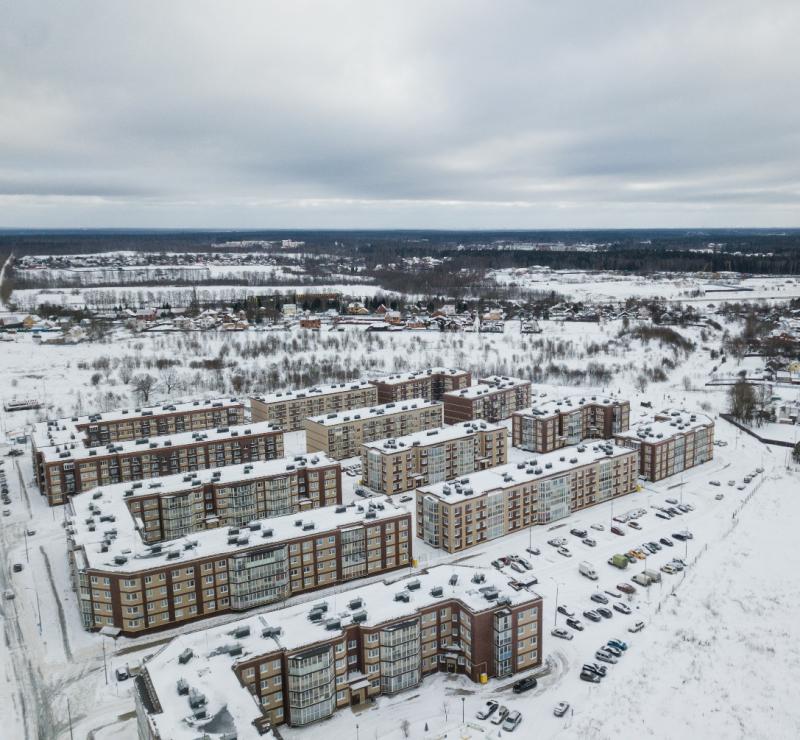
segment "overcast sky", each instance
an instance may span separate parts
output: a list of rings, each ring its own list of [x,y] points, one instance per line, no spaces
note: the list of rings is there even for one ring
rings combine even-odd
[[[0,0],[0,227],[347,227],[520,228],[679,226],[800,226],[800,1],[705,2],[486,0],[266,2]]]

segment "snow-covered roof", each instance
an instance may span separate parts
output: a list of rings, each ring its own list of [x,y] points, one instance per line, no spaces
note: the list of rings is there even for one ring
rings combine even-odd
[[[538,399],[529,407],[514,412],[519,415],[534,416],[553,416],[560,413],[567,413],[588,406],[600,406],[609,407],[616,404],[624,403],[626,401],[611,395],[603,395],[581,396],[567,396],[562,398]]]
[[[665,409],[665,410],[646,417],[634,423],[628,431],[616,433],[616,437],[655,443],[659,443],[680,435],[705,427],[714,426],[713,420],[705,414],[675,409]]]
[[[440,402],[429,401],[420,398],[406,400],[368,407],[310,417],[310,421],[326,426],[332,426],[357,420],[361,420],[403,413],[416,409],[422,409],[441,406]]]
[[[480,432],[491,432],[506,429],[502,425],[490,423],[483,420],[475,420],[418,432],[395,438],[387,438],[364,443],[364,447],[379,450],[385,452],[395,452],[399,450],[416,446],[424,447],[439,444]]]
[[[317,386],[296,390],[280,391],[260,396],[253,396],[254,399],[267,404],[290,401],[310,397],[319,397],[344,392],[350,390],[361,390],[373,387],[368,381],[354,381],[352,382]]]
[[[342,527],[364,524],[369,525],[406,514],[406,507],[387,498],[375,497],[366,502],[342,506],[328,506],[278,517],[259,519],[239,527],[240,534],[234,543],[230,538],[228,526],[194,532],[182,538],[155,544],[143,542],[136,520],[128,509],[123,499],[102,488],[74,496],[71,501],[74,513],[70,520],[71,538],[75,546],[84,548],[86,567],[109,572],[130,573],[160,567],[167,563],[179,566],[189,561],[276,544],[304,536],[312,536]],[[116,534],[112,539],[106,534],[114,529]],[[170,552],[179,552],[179,557],[169,557]],[[107,551],[101,552],[103,544]]]
[[[471,399],[477,398],[481,396],[531,385],[529,380],[504,376],[490,376],[481,379],[479,383],[463,389],[450,391],[443,395],[447,397],[463,397]]]
[[[222,485],[275,476],[302,469],[316,469],[340,464],[320,451],[303,455],[217,467],[141,480],[100,486],[86,491],[84,495],[89,495],[100,492],[116,499],[131,498],[153,494],[164,495],[173,494],[210,484]]]
[[[238,437],[246,437],[280,431],[280,427],[270,422],[256,422],[247,424],[227,426],[214,429],[182,432],[170,435],[156,436],[134,440],[129,440],[96,447],[87,447],[82,438],[72,440],[67,444],[62,444],[40,448],[44,462],[74,461],[113,454],[125,454],[135,452],[145,452],[149,450],[190,445],[200,442],[216,442]]]
[[[36,447],[67,443],[83,435],[78,426],[100,423],[109,423],[140,418],[157,418],[161,416],[208,410],[236,408],[244,405],[243,399],[233,398],[224,398],[197,400],[131,409],[120,409],[94,414],[50,420],[35,424],[32,436],[33,441]]]
[[[592,444],[582,444],[543,454],[533,454],[526,461],[507,464],[472,473],[451,481],[446,481],[425,486],[418,489],[422,494],[430,494],[450,503],[464,500],[491,491],[506,489],[564,474],[583,466],[597,462],[631,454],[631,449],[603,441]]]
[[[455,368],[434,367],[421,370],[391,375],[384,377],[376,378],[372,381],[388,385],[395,385],[436,375],[441,375],[451,377],[457,377],[466,374],[466,371]]]
[[[194,740],[202,735],[202,726],[225,708],[233,718],[238,740],[256,740],[260,737],[252,722],[262,716],[256,703],[257,699],[239,681],[233,669],[239,664],[279,652],[291,653],[323,643],[327,644],[341,638],[345,627],[351,624],[354,611],[366,611],[366,618],[360,625],[368,629],[413,616],[425,609],[447,600],[457,600],[475,614],[497,607],[497,601],[505,598],[511,607],[538,599],[538,595],[525,590],[515,591],[509,585],[509,578],[494,569],[477,568],[460,565],[441,565],[422,572],[355,588],[332,597],[316,599],[313,603],[328,602],[327,619],[338,618],[341,626],[330,629],[326,619],[313,622],[308,618],[312,603],[299,604],[252,616],[227,624],[180,635],[146,661],[145,667],[162,712],[148,715],[159,736],[173,740]],[[176,687],[180,679],[205,696],[207,719],[195,721],[186,696],[178,694]],[[487,600],[483,593],[494,586],[500,599]],[[401,591],[408,595],[408,601],[396,601],[393,596]],[[242,653],[232,657],[226,648],[235,645]],[[189,650],[193,656],[182,665],[178,659]],[[265,633],[267,627],[280,627],[280,634]],[[362,604],[354,610],[347,605],[357,598]],[[471,580],[478,573],[484,577],[480,584]]]

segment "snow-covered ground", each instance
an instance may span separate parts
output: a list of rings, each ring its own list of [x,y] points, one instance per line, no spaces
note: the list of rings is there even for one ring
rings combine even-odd
[[[563,537],[575,525],[605,524],[595,549],[573,542],[574,558],[564,559],[546,544],[548,528],[513,535],[453,557],[414,541],[421,565],[460,559],[469,564],[487,565],[500,554],[523,553],[531,538],[543,553],[532,560],[545,606],[544,656],[549,670],[532,693],[514,696],[507,680],[476,686],[462,677],[439,675],[408,691],[301,730],[281,728],[283,737],[305,740],[333,737],[402,739],[402,721],[409,720],[411,738],[497,737],[497,727],[474,719],[475,710],[490,697],[524,713],[518,737],[795,737],[800,735],[800,708],[791,701],[798,677],[795,616],[800,612],[797,551],[792,544],[798,513],[798,472],[787,470],[786,450],[767,447],[718,419],[716,437],[729,444],[715,448],[715,460],[678,478],[650,485],[615,505],[615,512],[641,506],[651,512],[641,519],[643,530],[621,538],[609,533],[610,503],[559,521],[554,532]],[[29,457],[7,458],[8,445],[0,441],[0,455],[12,498],[11,515],[0,519],[1,590],[12,588],[16,598],[0,602],[0,621],[6,638],[0,644],[0,697],[6,710],[1,738],[68,738],[71,715],[74,738],[117,739],[136,737],[130,682],[116,682],[112,669],[151,654],[171,633],[116,641],[83,631],[68,577],[61,509],[48,509],[33,485]],[[505,335],[396,334],[369,340],[356,333],[335,336],[339,343],[325,346],[326,335],[292,336],[280,352],[247,360],[232,351],[240,365],[275,365],[284,376],[287,362],[325,363],[337,356],[352,356],[354,369],[376,354],[376,371],[444,364],[493,370],[497,364],[526,375],[538,364],[552,361],[577,370],[589,361],[605,362],[614,372],[608,389],[632,398],[632,423],[642,414],[641,401],[706,409],[712,416],[726,408],[726,387],[705,387],[713,364],[702,345],[718,346],[718,334],[702,341],[699,328],[685,330],[698,347],[668,372],[668,379],[636,391],[636,377],[644,366],[655,366],[673,354],[657,344],[612,345],[588,356],[586,347],[615,339],[620,325],[543,323],[545,334],[531,338],[508,329]],[[136,356],[212,357],[230,337],[203,334],[194,348],[165,337],[116,337],[109,343],[44,348],[22,334],[0,354],[1,396],[39,396],[48,404],[47,415],[92,409],[103,395],[114,391],[126,406],[133,400],[115,368],[95,386],[90,383],[94,358]],[[636,572],[635,565],[623,573],[606,564],[609,555],[687,527],[695,538],[647,559],[658,566],[676,551],[692,563],[684,576],[664,575],[662,585],[639,590],[630,602],[635,615],[590,624],[570,642],[550,637],[557,600],[580,613],[592,604],[588,597],[595,588],[610,589]],[[578,680],[579,668],[612,635],[626,640],[631,648],[598,687]],[[657,520],[649,507],[672,496],[693,504],[696,510],[676,521]],[[38,416],[33,412],[2,415],[2,430],[12,438]],[[590,559],[602,574],[597,585],[578,575],[577,562]],[[741,492],[726,481],[740,481],[758,465],[767,470]],[[287,454],[304,451],[303,433],[287,434]],[[551,714],[554,703],[564,700],[573,709],[560,721]],[[585,387],[535,387],[552,395],[589,389]],[[343,476],[345,500],[354,498],[355,476]],[[646,621],[645,631],[630,636],[625,628],[637,618]],[[461,729],[462,698],[464,712],[473,725]],[[22,573],[11,573],[11,563],[22,563]],[[719,489],[708,484],[713,478],[723,482]],[[514,450],[511,460],[530,455]],[[108,683],[102,659],[105,642]]]

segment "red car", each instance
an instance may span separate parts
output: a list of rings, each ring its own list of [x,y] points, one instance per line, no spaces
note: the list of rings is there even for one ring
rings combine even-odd
[[[626,583],[617,584],[617,589],[624,593],[631,594],[635,593],[636,590],[634,586]]]
[[[624,536],[625,532],[619,527],[615,526],[611,526],[611,532],[617,535]]]

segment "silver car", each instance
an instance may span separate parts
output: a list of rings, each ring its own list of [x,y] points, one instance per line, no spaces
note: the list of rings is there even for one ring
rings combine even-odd
[[[521,722],[522,716],[519,711],[513,710],[515,711],[510,712],[503,723],[502,730],[509,732],[514,731]]]

